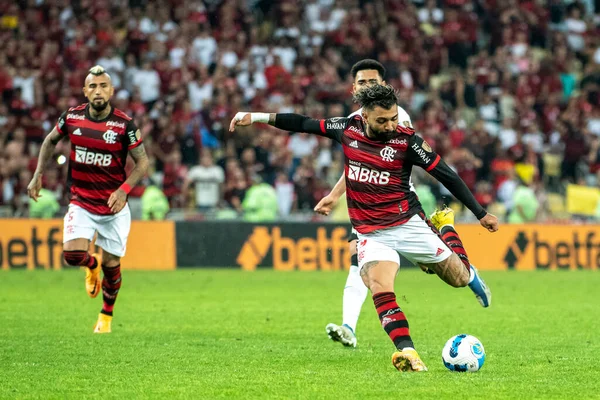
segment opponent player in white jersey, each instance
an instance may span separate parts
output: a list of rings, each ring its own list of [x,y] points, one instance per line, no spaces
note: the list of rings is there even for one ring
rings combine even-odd
[[[342,326],[330,322],[326,327],[326,332],[331,339],[341,343],[345,346],[356,347],[357,341],[355,332],[362,306],[368,293],[368,289],[364,284],[358,269],[357,250],[357,232],[352,228],[351,233],[348,239],[351,263],[343,294],[343,311]],[[353,79],[353,95],[362,89],[377,84],[385,84],[384,80],[386,71],[384,66],[376,60],[370,59],[364,59],[353,65],[351,72]],[[342,174],[332,191],[319,202],[315,208],[316,212],[324,215],[328,215],[341,196],[346,192],[345,174]],[[405,127],[412,127],[411,118],[402,107],[398,106],[398,122]],[[362,108],[349,115],[349,118],[362,115]],[[409,187],[414,191],[412,180]]]

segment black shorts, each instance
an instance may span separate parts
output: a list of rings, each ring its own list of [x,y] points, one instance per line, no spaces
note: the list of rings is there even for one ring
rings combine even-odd
[[[350,235],[349,233],[347,241],[350,242],[358,239],[357,232],[354,228],[351,228]]]

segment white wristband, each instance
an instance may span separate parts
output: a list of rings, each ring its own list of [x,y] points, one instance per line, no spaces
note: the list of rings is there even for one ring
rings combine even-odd
[[[270,114],[268,113],[251,113],[251,123],[259,122],[262,123],[268,123],[269,121]]]
[[[234,115],[234,120],[239,121],[240,121],[248,114],[250,114],[247,112],[237,112],[235,116]]]

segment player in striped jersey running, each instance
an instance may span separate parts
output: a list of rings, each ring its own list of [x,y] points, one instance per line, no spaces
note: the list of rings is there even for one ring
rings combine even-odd
[[[70,109],[62,114],[53,130],[46,137],[41,147],[36,170],[28,188],[28,195],[36,202],[42,185],[42,178],[45,168],[59,141],[68,137],[71,143],[67,181],[70,188],[70,203],[64,219],[63,250],[65,260],[69,265],[85,267],[86,272],[85,285],[88,296],[95,298],[102,287],[103,305],[94,329],[94,333],[110,333],[114,305],[121,286],[120,258],[125,255],[127,238],[130,230],[131,217],[127,201],[128,193],[147,172],[148,162],[139,130],[131,118],[121,111],[112,107],[110,101],[114,91],[109,74],[99,65],[89,70],[83,91],[89,102]],[[101,255],[89,253],[90,242],[97,232],[96,244],[103,250]],[[128,153],[132,155],[135,165],[128,178],[124,172]],[[103,273],[103,279],[99,278],[101,269]]]
[[[342,117],[319,120],[296,114],[277,114],[238,112],[230,123],[230,130],[257,122],[268,123],[283,130],[316,134],[331,138],[342,144],[345,157],[346,190],[349,213],[353,227],[358,231],[358,266],[365,285],[370,289],[382,326],[396,347],[391,361],[399,371],[427,371],[426,367],[414,348],[406,318],[396,301],[394,284],[400,261],[399,253],[414,263],[435,273],[452,287],[466,287],[472,278],[481,281],[470,264],[458,235],[453,231],[446,243],[440,238],[440,233],[430,222],[425,215],[415,193],[410,190],[409,180],[413,165],[420,166],[439,181],[479,219],[482,226],[491,232],[498,231],[498,220],[481,207],[460,177],[449,167],[413,129],[398,124],[397,97],[395,90],[391,86],[374,85],[355,93],[355,99],[363,108],[362,117],[346,118]]]

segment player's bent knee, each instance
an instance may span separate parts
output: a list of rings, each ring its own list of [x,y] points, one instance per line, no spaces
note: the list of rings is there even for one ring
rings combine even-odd
[[[385,281],[376,277],[368,277],[367,275],[365,285],[370,289],[373,294],[381,292],[389,292],[394,290],[394,284],[393,279],[391,282]]]
[[[87,251],[79,250],[70,251],[66,250],[67,251],[63,251],[63,256],[65,260],[66,263],[71,266],[79,266],[83,265],[87,255]]]
[[[120,265],[120,257],[104,251],[102,255],[102,265],[109,268],[114,267]]]
[[[368,289],[369,287],[369,281],[367,276],[365,275],[361,275],[361,278],[364,284]]]
[[[75,238],[77,239],[72,239],[67,241],[63,243],[63,251],[82,251],[82,249],[89,249],[89,240],[84,238]]]
[[[371,291],[374,294],[380,292],[394,292],[394,281],[399,267],[398,263],[391,261],[369,261],[362,265],[360,272],[366,285]]]
[[[384,287],[381,283],[375,281],[369,280],[367,286],[369,289],[373,294],[381,292],[385,292]]]

